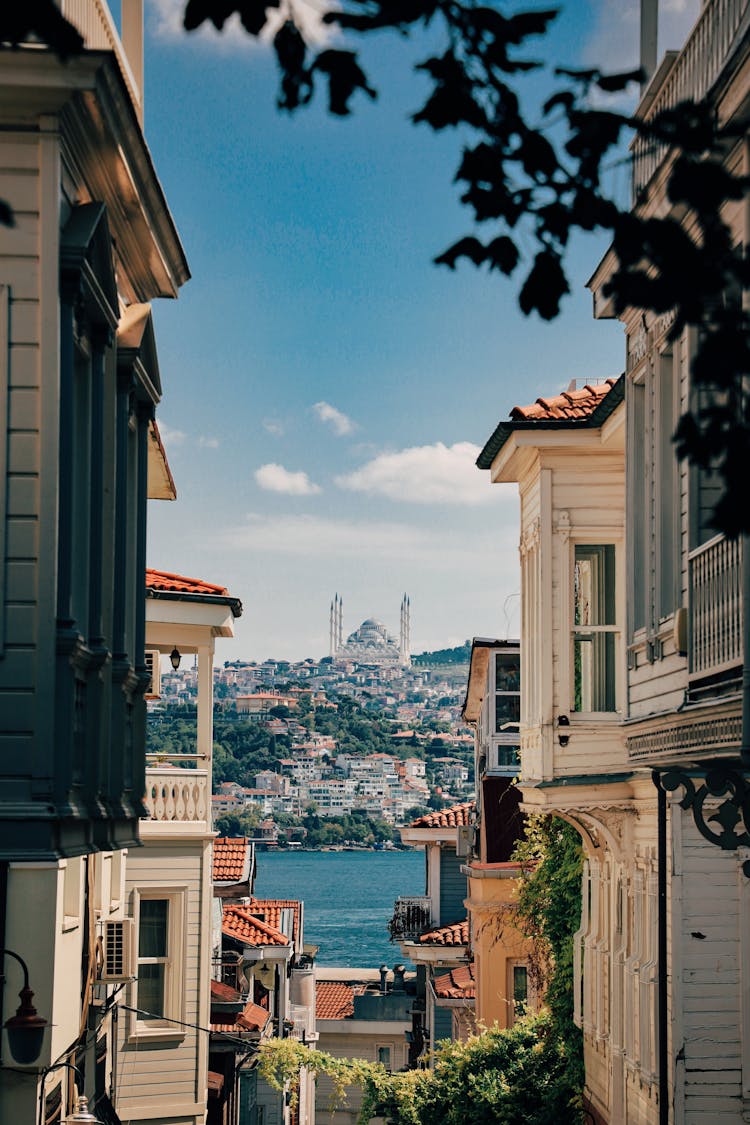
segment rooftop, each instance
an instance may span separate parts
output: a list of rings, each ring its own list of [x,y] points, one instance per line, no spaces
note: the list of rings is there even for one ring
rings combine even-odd
[[[291,910],[293,914],[293,939],[296,943],[300,937],[300,915],[301,903],[297,900],[253,899],[243,908],[254,917],[258,918],[273,929],[281,933],[282,917],[282,910]]]
[[[469,923],[468,918],[462,921],[433,929],[422,933],[419,937],[419,943],[424,944],[450,946],[469,946]]]
[[[246,837],[238,838],[218,838],[214,840],[213,849],[213,882],[218,883],[238,883],[246,881],[249,877],[250,871],[250,843]]]
[[[441,999],[474,999],[476,995],[475,966],[473,962],[467,965],[461,965],[434,979],[433,985],[436,996]]]
[[[316,985],[316,1019],[344,1019],[352,1016],[354,1012],[354,1002],[355,986],[351,984],[337,981],[318,981]]]
[[[222,933],[226,936],[241,942],[249,946],[289,946],[289,939],[281,932],[253,915],[246,906],[229,905],[224,908],[222,920]]]
[[[470,801],[424,815],[411,822],[410,827],[417,828],[441,828],[465,826],[471,823],[471,819],[475,811],[475,801]]]
[[[229,605],[235,618],[242,615],[242,604],[240,600],[230,595],[226,587],[199,579],[148,568],[146,572],[146,589],[147,597],[157,598],[186,599],[200,598],[206,601]]]
[[[561,419],[584,419],[589,417],[615,384],[616,379],[608,378],[602,382],[593,385],[588,384],[577,390],[575,386],[560,394],[546,398],[540,397],[531,405],[514,407],[510,413],[511,419],[527,421]]]

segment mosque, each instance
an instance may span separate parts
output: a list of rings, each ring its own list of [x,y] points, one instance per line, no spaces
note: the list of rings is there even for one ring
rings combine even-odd
[[[363,665],[396,666],[409,667],[411,663],[410,652],[410,598],[404,593],[400,609],[400,633],[398,641],[389,633],[383,624],[372,618],[366,620],[343,641],[343,600],[337,593],[330,607],[329,635],[330,639],[330,657],[337,662],[351,662]]]

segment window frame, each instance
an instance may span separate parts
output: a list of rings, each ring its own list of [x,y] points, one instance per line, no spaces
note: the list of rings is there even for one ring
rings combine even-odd
[[[508,1004],[510,1017],[509,1026],[515,1024],[516,1020],[533,1009],[533,1002],[531,978],[528,961],[521,958],[516,958],[507,960],[507,988]],[[522,1002],[515,1000],[515,974],[517,969],[523,969],[526,974],[526,999]]]
[[[131,1012],[130,1038],[167,1039],[184,1039],[186,1028],[180,1025],[185,1022],[185,955],[187,916],[187,886],[176,887],[139,887],[134,892],[134,945],[133,966],[135,974],[131,995],[133,1008],[139,1008],[138,985],[138,971],[141,963],[154,963],[154,958],[140,958],[140,931],[141,901],[167,900],[166,942],[167,953],[163,961],[165,965],[163,1015],[157,1018],[144,1017],[138,1012]]]
[[[626,690],[624,651],[625,637],[625,604],[624,539],[621,531],[601,529],[587,533],[577,530],[570,540],[568,550],[564,556],[567,572],[562,577],[569,596],[563,601],[567,612],[567,620],[563,623],[562,636],[567,638],[565,644],[568,666],[564,673],[561,668],[561,701],[566,699],[571,723],[592,721],[603,722],[621,722],[625,710]],[[583,632],[607,632],[615,636],[614,675],[615,709],[611,711],[578,711],[574,709],[575,697],[575,640],[576,630]],[[601,547],[612,546],[614,550],[614,594],[615,624],[611,626],[575,626],[575,595],[574,584],[576,547]]]

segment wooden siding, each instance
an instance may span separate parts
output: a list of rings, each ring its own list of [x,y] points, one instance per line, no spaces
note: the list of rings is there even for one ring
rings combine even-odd
[[[4,567],[0,635],[4,658],[0,663],[0,742],[4,776],[29,776],[34,731],[37,627],[39,623],[38,595],[41,435],[40,395],[42,338],[40,316],[42,289],[42,258],[40,202],[42,190],[42,153],[38,137],[6,134],[0,141],[0,195],[13,207],[17,226],[3,231],[0,258],[0,285],[7,300],[0,332],[3,354],[0,366],[0,437],[7,463],[6,506],[0,507],[0,554]],[[56,260],[56,244],[48,248]],[[0,463],[0,473],[5,474],[6,465]]]
[[[154,1108],[153,1119],[161,1121],[170,1103],[205,1103],[206,1090],[198,1088],[198,1057],[201,1050],[200,1037],[206,1034],[195,1029],[175,1027],[175,1038],[151,1040],[146,1036],[133,1036],[135,1016],[123,1011],[120,1020],[117,1111],[124,1125],[129,1121],[144,1120],[144,1112],[158,1100],[161,1104],[160,1109]],[[185,888],[186,902],[182,991],[184,999],[183,1019],[186,1024],[200,1024],[202,1017],[201,990],[209,977],[201,978],[200,965],[204,947],[209,940],[210,919],[203,917],[202,890],[204,843],[198,840],[192,844],[149,843],[143,849],[128,854],[126,882],[127,913],[132,916],[135,890]],[[126,990],[126,1004],[133,1005],[136,991],[131,987]],[[197,1112],[190,1122],[203,1117]]]

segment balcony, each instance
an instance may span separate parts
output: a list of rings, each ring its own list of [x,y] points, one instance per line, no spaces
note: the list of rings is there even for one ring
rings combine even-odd
[[[142,13],[132,0],[122,0],[123,43],[106,0],[57,0],[63,14],[79,31],[83,37],[87,50],[112,50],[139,118],[142,122]]]
[[[640,107],[641,116],[647,120],[687,99],[698,101],[706,97],[729,59],[735,46],[750,25],[750,10],[746,0],[707,0],[689,38],[675,59],[664,80],[651,99],[647,89],[645,103]],[[667,146],[654,143],[645,138],[637,138],[633,146],[633,194],[635,199],[648,183],[667,153]]]
[[[432,916],[431,899],[427,896],[410,896],[408,897],[399,897],[394,904],[394,913],[388,924],[388,928],[391,941],[412,941],[417,939],[419,935],[430,927],[432,923]]]
[[[204,830],[209,826],[210,809],[209,771],[201,769],[183,769],[173,765],[163,764],[146,767],[146,791],[144,803],[149,813],[149,818],[141,822],[142,829],[155,822],[162,824],[191,824]]]
[[[692,695],[697,681],[715,683],[717,679],[724,681],[738,679],[743,661],[742,554],[741,540],[729,540],[720,534],[688,555],[690,603],[690,619],[689,672]]]

